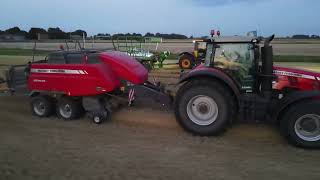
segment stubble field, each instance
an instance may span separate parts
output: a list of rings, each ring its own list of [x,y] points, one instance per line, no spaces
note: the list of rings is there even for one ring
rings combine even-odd
[[[4,97],[0,98],[0,179],[33,179],[74,180],[87,179],[192,179],[279,179],[286,180],[299,179],[318,180],[320,176],[320,156],[319,151],[306,150],[293,147],[287,144],[286,140],[281,137],[277,128],[273,125],[258,123],[244,123],[238,122],[220,137],[197,137],[183,131],[175,120],[172,108],[151,100],[148,105],[139,104],[135,107],[129,108],[125,107],[114,113],[111,121],[98,126],[92,124],[88,118],[84,117],[79,120],[69,122],[61,120],[54,116],[42,119],[32,115],[29,106],[29,98],[24,96]],[[166,69],[150,72],[150,78],[167,84],[177,82],[179,75],[179,69]],[[281,63],[281,65],[297,66],[318,71],[318,64],[301,63]],[[294,53],[299,44],[292,45],[282,44],[278,47],[278,53],[290,51]],[[302,53],[319,54],[320,44],[311,44],[314,48],[305,47]],[[22,61],[27,57],[0,56],[9,63]],[[167,48],[176,47],[175,44],[168,43]],[[186,47],[182,45],[179,50],[192,47]],[[0,59],[0,65],[5,62]]]

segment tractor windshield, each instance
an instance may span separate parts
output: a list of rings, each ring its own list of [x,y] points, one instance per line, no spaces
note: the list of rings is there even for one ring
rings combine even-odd
[[[243,89],[252,89],[252,75],[250,74],[250,70],[253,66],[254,58],[254,54],[253,45],[250,43],[219,43],[217,44],[208,44],[207,48],[206,66],[213,66],[217,68],[222,69],[231,74]]]

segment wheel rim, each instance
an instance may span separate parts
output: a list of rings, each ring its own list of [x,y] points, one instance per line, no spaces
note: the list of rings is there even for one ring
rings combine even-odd
[[[187,113],[191,121],[198,125],[205,126],[209,125],[216,121],[216,120],[218,116],[218,106],[214,99],[208,96],[201,95],[193,97],[189,100],[187,107]]]
[[[95,123],[100,123],[101,122],[101,118],[97,116],[95,116],[93,120],[94,120]]]
[[[315,114],[306,114],[298,119],[295,124],[295,132],[299,138],[303,139],[303,140],[312,142],[320,140],[320,116]]]
[[[190,61],[191,60],[185,59],[183,60],[182,61],[182,67],[185,68],[189,68],[191,64]]]
[[[69,104],[66,104],[62,105],[59,109],[59,111],[62,117],[66,118],[70,118],[72,114],[72,110],[70,105]]]
[[[44,102],[40,101],[38,101],[34,104],[33,108],[36,114],[41,116],[42,115],[46,114],[45,113],[45,106]]]

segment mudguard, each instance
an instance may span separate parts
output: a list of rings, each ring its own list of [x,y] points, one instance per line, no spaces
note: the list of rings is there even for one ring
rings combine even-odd
[[[179,54],[179,58],[180,57],[183,55],[188,55],[194,58],[194,55],[192,53],[188,52],[183,52]]]
[[[272,109],[272,119],[277,120],[279,121],[284,113],[290,106],[302,101],[306,100],[319,99],[320,97],[320,91],[296,91],[286,95],[284,98],[277,102],[273,108]]]
[[[213,68],[204,67],[203,65],[199,65],[198,67],[188,73],[183,75],[180,80],[179,83],[180,84],[195,78],[205,78],[205,77],[217,79],[219,81],[223,83],[232,90],[238,100],[240,100],[240,89],[231,77],[230,77],[225,73],[220,70]]]

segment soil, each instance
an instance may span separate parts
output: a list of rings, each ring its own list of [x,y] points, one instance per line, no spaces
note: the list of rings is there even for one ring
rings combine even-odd
[[[316,180],[320,179],[320,153],[316,150],[307,150],[294,147],[288,144],[285,139],[281,137],[277,128],[273,125],[258,123],[236,123],[222,135],[217,137],[197,137],[186,132],[176,123],[172,109],[165,101],[164,97],[153,98],[144,104],[140,102],[134,107],[126,107],[113,113],[112,120],[96,126],[86,117],[73,121],[64,121],[54,116],[49,118],[39,118],[32,115],[30,109],[28,96],[0,96],[0,179],[46,180],[117,179],[121,180],[126,179],[165,179],[225,179],[229,180],[238,179],[279,179],[286,180],[301,179]],[[155,76],[156,81],[161,81],[165,84],[177,83],[178,71],[161,70],[152,72],[150,77]]]
[[[267,124],[251,124],[237,123],[220,137],[197,137],[183,131],[176,122],[172,110],[164,108],[160,110],[155,107],[142,107],[125,108],[119,111],[115,112],[111,121],[98,126],[93,124],[88,118],[67,122],[54,117],[42,119],[31,115],[28,97],[0,97],[0,179],[49,179],[58,180],[103,179],[227,179],[307,179],[319,179],[320,156],[319,151],[304,150],[290,146],[279,134],[275,127]]]

